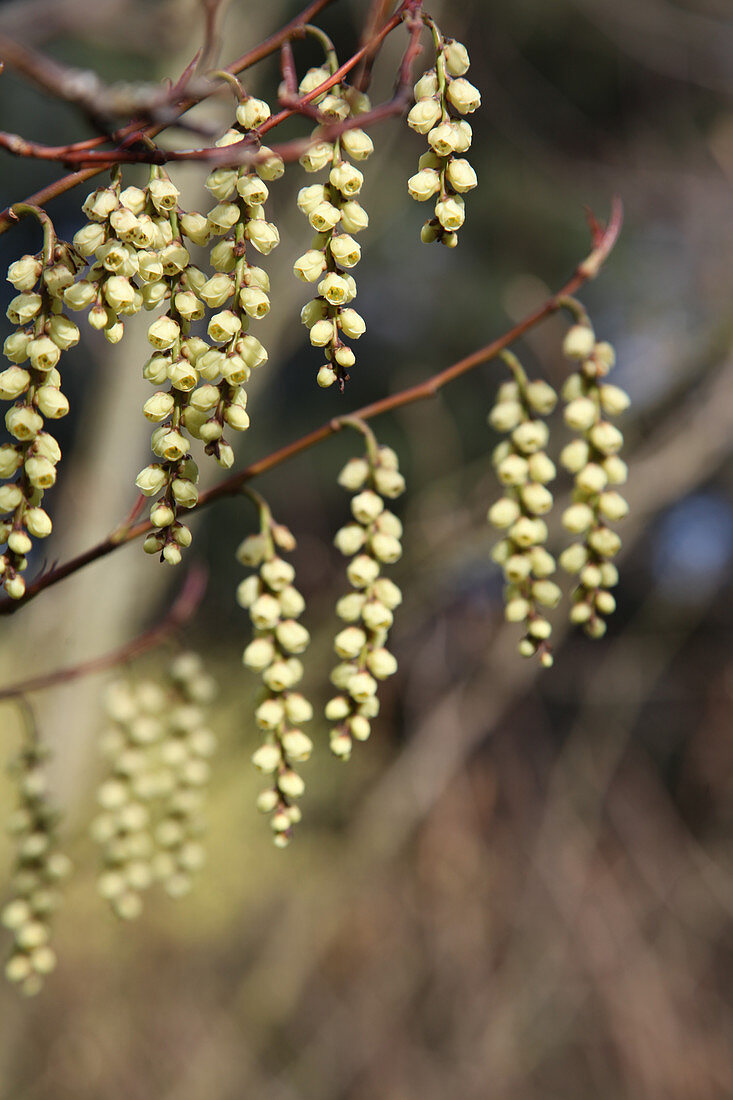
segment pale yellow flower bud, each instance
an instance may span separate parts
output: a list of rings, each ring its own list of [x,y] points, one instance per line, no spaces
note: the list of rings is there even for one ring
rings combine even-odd
[[[244,202],[251,206],[261,206],[265,203],[269,196],[269,191],[266,185],[257,175],[240,175],[237,184],[237,191]]]
[[[374,581],[378,577],[380,569],[379,565],[374,559],[363,554],[358,554],[349,564],[347,568],[347,575],[351,584],[356,588],[365,588]]]
[[[239,206],[235,203],[222,202],[212,209],[207,216],[210,229],[217,235],[221,235],[227,232],[236,224],[239,219],[240,213]]]
[[[381,495],[391,499],[395,498],[405,491],[405,482],[404,478],[398,471],[390,469],[380,468],[375,471],[374,478],[376,489]]]
[[[417,101],[408,113],[407,122],[412,129],[421,134],[427,134],[436,124],[441,117],[443,111],[440,104],[435,98],[424,98]]]
[[[622,389],[614,385],[604,384],[599,389],[601,405],[605,413],[611,416],[619,415],[626,411],[630,404],[630,399],[627,393]]]
[[[567,405],[564,411],[564,418],[567,425],[572,429],[578,431],[585,431],[591,428],[598,416],[598,409],[596,403],[589,397],[581,396],[574,399]]]
[[[459,195],[436,203],[435,209],[435,213],[441,225],[446,231],[451,232],[455,231],[463,225],[465,218],[465,211],[463,199]]]
[[[569,359],[585,360],[592,354],[595,346],[595,336],[592,328],[584,324],[575,324],[567,331],[563,343],[563,352]]]
[[[349,234],[341,234],[332,238],[330,242],[330,250],[333,257],[342,267],[350,268],[356,265],[359,261],[361,257],[361,248],[357,241]]]
[[[342,162],[331,169],[329,176],[329,181],[345,198],[352,198],[359,193],[363,184],[363,174],[355,167],[347,162]]]
[[[152,323],[148,330],[148,339],[152,346],[160,350],[167,350],[173,346],[180,335],[180,328],[176,321],[169,317],[161,317]]]
[[[469,56],[466,47],[461,43],[456,40],[450,39],[446,39],[443,48],[443,55],[445,59],[446,69],[449,75],[454,76],[463,76],[469,67]]]
[[[223,343],[228,342],[235,337],[242,327],[241,319],[231,310],[223,310],[212,317],[209,323],[207,331],[210,338],[218,343]]]
[[[40,294],[34,293],[22,293],[12,299],[7,309],[6,314],[11,323],[18,325],[25,325],[30,321],[40,312],[42,304],[42,299]]]
[[[456,110],[463,114],[474,112],[481,105],[481,96],[477,89],[467,80],[461,77],[450,82],[447,92],[447,97]]]
[[[460,193],[464,193],[476,187],[478,182],[476,173],[469,161],[464,159],[456,158],[451,158],[446,169],[446,176],[450,184],[454,190]]]
[[[603,516],[612,521],[618,521],[624,518],[628,514],[629,508],[627,501],[617,491],[608,491],[601,493],[598,502],[598,506],[599,510]]]
[[[554,464],[543,451],[538,451],[528,457],[529,476],[531,480],[541,484],[545,484],[553,480],[556,476],[556,469]]]
[[[340,211],[341,217],[341,228],[346,232],[352,234],[361,232],[368,227],[369,221],[368,214],[360,204],[354,200],[350,200],[342,204]]]
[[[318,347],[322,347],[327,345],[334,339],[334,326],[333,321],[324,319],[314,323],[310,329],[309,338],[312,345]]]
[[[260,575],[267,585],[275,592],[279,591],[292,583],[295,575],[295,571],[292,565],[279,557],[274,557],[264,562],[260,569]]]
[[[354,128],[345,131],[341,134],[340,141],[347,154],[353,159],[358,161],[366,159],[374,152],[374,146],[371,137],[364,131],[358,128]]]
[[[280,178],[284,173],[285,168],[283,159],[263,144],[260,148],[258,157],[254,164],[255,171],[260,178],[264,180],[271,181]]]
[[[30,374],[24,369],[18,366],[12,366],[0,372],[0,397],[4,400],[13,400],[18,397],[28,389],[30,382]]]
[[[360,489],[366,481],[369,475],[370,469],[369,464],[364,458],[351,458],[346,464],[341,471],[338,477],[338,484],[347,490],[354,491]]]
[[[345,278],[333,272],[329,272],[321,281],[318,285],[318,293],[323,297],[332,305],[341,305],[350,300],[349,285]]]
[[[171,489],[176,503],[179,507],[186,508],[192,508],[198,503],[198,491],[195,486],[188,480],[181,478],[174,478],[171,484]]]
[[[627,481],[628,473],[628,468],[626,464],[622,459],[615,455],[612,455],[605,458],[603,462],[603,467],[607,475],[610,484],[623,484]]]
[[[245,130],[249,130],[260,125],[270,117],[271,113],[269,105],[265,101],[252,97],[250,97],[237,107],[236,114],[237,121]]]
[[[3,347],[3,353],[6,358],[12,362],[18,364],[23,362],[28,358],[28,354],[27,350],[32,338],[28,333],[22,332],[16,332],[11,334],[5,339]]]
[[[563,448],[560,455],[560,462],[570,473],[577,473],[588,463],[590,455],[590,448],[585,440],[574,440]]]
[[[577,473],[575,480],[576,487],[582,492],[589,494],[593,494],[601,492],[606,486],[608,478],[604,469],[596,463],[589,463]]]
[[[265,744],[255,751],[251,758],[254,765],[258,770],[266,774],[274,773],[282,761],[281,751],[277,745]]]
[[[316,231],[320,233],[328,233],[337,225],[341,218],[340,209],[327,201],[323,201],[313,208],[308,216],[309,222]]]
[[[620,449],[623,443],[623,435],[615,426],[606,421],[601,421],[594,425],[589,434],[591,441],[600,452],[605,455],[611,455]]]
[[[337,320],[338,325],[347,337],[354,339],[361,337],[366,330],[366,325],[363,319],[355,309],[347,308],[340,310]]]
[[[182,233],[197,245],[202,246],[206,245],[209,241],[211,236],[211,229],[207,218],[203,214],[191,212],[182,214],[179,220],[180,229]]]
[[[52,419],[62,418],[69,412],[69,402],[65,395],[56,387],[49,385],[44,385],[35,392],[34,403],[43,416]]]
[[[339,551],[346,556],[352,556],[362,548],[366,540],[366,533],[362,527],[356,524],[350,524],[338,530],[334,539],[334,544]]]
[[[563,526],[569,531],[577,534],[587,530],[592,525],[594,517],[593,511],[588,505],[581,503],[576,503],[567,508],[563,514],[562,519]]]
[[[280,240],[279,231],[275,225],[264,220],[252,220],[247,223],[245,234],[256,250],[262,254],[267,255],[279,244]]]

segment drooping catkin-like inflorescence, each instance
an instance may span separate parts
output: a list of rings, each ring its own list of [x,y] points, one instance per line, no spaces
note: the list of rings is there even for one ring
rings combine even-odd
[[[589,636],[599,638],[606,632],[605,617],[613,612],[617,603],[609,590],[618,583],[618,571],[612,560],[621,548],[621,539],[609,525],[624,518],[628,512],[627,500],[613,487],[626,482],[627,466],[618,454],[623,442],[622,432],[610,421],[628,408],[630,400],[624,390],[603,381],[615,362],[614,349],[606,342],[598,342],[589,323],[583,321],[572,326],[567,332],[563,347],[565,355],[579,367],[568,379],[563,387],[564,421],[578,436],[561,451],[560,462],[574,477],[573,502],[562,515],[563,527],[579,539],[563,551],[559,560],[564,569],[578,575],[579,585],[574,591],[570,620],[581,625]]]
[[[215,734],[207,727],[205,709],[217,694],[216,684],[195,653],[183,653],[172,662],[164,682],[120,679],[109,686],[105,702],[109,725],[102,735],[101,746],[110,763],[110,772],[99,787],[98,796],[101,812],[92,823],[91,834],[102,849],[103,867],[97,887],[119,918],[134,919],[142,910],[142,893],[157,881],[172,898],[189,892],[192,874],[202,867],[206,854],[200,839],[203,829],[202,812],[210,770],[209,760],[216,748]]]
[[[472,127],[461,116],[473,112],[480,106],[481,98],[479,92],[465,77],[469,64],[468,52],[463,44],[451,39],[443,39],[436,25],[430,21],[436,52],[436,64],[421,77],[414,89],[416,102],[408,114],[408,125],[420,134],[426,134],[430,150],[419,159],[419,171],[408,180],[408,190],[413,199],[421,202],[435,199],[435,214],[424,225],[421,232],[422,240],[427,243],[438,241],[449,247],[455,247],[458,241],[457,232],[465,221],[464,194],[477,186],[477,177],[472,165],[461,155],[469,149],[472,139]]]
[[[269,509],[261,498],[256,498],[260,514],[261,531],[244,539],[237,551],[237,558],[244,565],[257,570],[242,581],[237,590],[237,602],[249,611],[254,636],[243,652],[243,665],[262,676],[263,690],[255,712],[255,721],[263,740],[252,756],[252,764],[269,779],[269,785],[260,792],[257,802],[259,811],[269,814],[276,847],[286,847],[292,836],[292,828],[302,817],[297,802],[304,790],[304,782],[293,766],[309,759],[314,746],[300,727],[312,718],[313,710],[309,702],[296,688],[303,676],[303,667],[298,655],[304,652],[311,640],[308,631],[297,621],[305,608],[304,598],[293,584],[295,573],[292,564],[281,557],[278,551],[291,552],[297,545],[289,529],[273,522]]]
[[[549,529],[542,517],[552,509],[553,497],[548,485],[557,476],[555,467],[545,450],[550,434],[543,417],[551,413],[557,403],[557,396],[551,386],[542,380],[530,381],[515,356],[504,352],[505,359],[515,377],[500,386],[489,420],[490,427],[510,437],[494,448],[493,463],[499,480],[504,488],[504,494],[489,510],[487,519],[505,534],[494,547],[492,557],[503,569],[505,580],[505,613],[508,621],[523,624],[525,633],[519,644],[520,653],[528,657],[538,653],[545,667],[553,663],[548,641],[552,627],[541,608],[557,606],[562,591],[550,578],[556,569],[555,560],[545,547]]]
[[[339,475],[339,484],[355,493],[351,503],[353,521],[340,529],[335,536],[335,546],[350,559],[346,572],[353,591],[338,600],[337,615],[348,624],[335,638],[334,649],[341,662],[333,670],[331,680],[339,693],[326,704],[325,715],[331,724],[330,745],[335,755],[348,760],[355,740],[364,742],[371,733],[371,721],[379,712],[378,681],[391,676],[397,669],[396,659],[386,646],[395,608],[402,602],[401,592],[395,583],[382,575],[383,567],[401,558],[402,525],[397,516],[385,508],[383,497],[396,498],[405,490],[404,480],[398,469],[398,458],[391,448],[378,446],[371,433],[366,432],[367,456],[349,460]]]
[[[309,248],[294,264],[294,273],[304,282],[317,283],[317,296],[303,307],[300,318],[309,330],[311,345],[323,349],[327,361],[318,372],[317,383],[325,388],[337,383],[342,390],[355,360],[353,349],[343,338],[354,340],[363,335],[366,327],[363,318],[350,304],[356,296],[356,283],[350,272],[361,259],[361,248],[354,236],[368,226],[368,215],[357,199],[363,183],[363,174],[351,161],[364,161],[373,151],[372,139],[362,129],[352,128],[345,131],[333,142],[318,139],[299,160],[309,174],[328,169],[328,180],[302,188],[298,195],[298,206],[316,233]],[[314,100],[322,117],[331,122],[343,121],[369,108],[367,97],[343,84],[337,84]],[[300,95],[308,94],[332,75],[326,67],[308,70],[299,86]]]
[[[10,265],[7,278],[19,292],[8,305],[7,316],[17,329],[4,342],[3,353],[11,365],[0,371],[0,400],[13,403],[5,414],[5,424],[12,441],[0,445],[0,546],[7,547],[0,555],[0,580],[8,596],[17,600],[25,594],[24,572],[34,539],[43,539],[51,533],[52,521],[41,505],[45,491],[55,484],[61,452],[55,437],[45,428],[46,422],[66,416],[70,404],[61,390],[61,378],[58,367],[62,352],[78,343],[79,329],[63,312],[64,292],[72,284],[81,261],[72,248],[56,239],[49,221],[44,222],[44,250],[36,256],[26,255]]]
[[[19,806],[10,818],[8,829],[14,840],[17,852],[11,881],[12,897],[3,907],[1,921],[12,933],[14,941],[11,955],[5,967],[6,977],[25,993],[31,995],[39,991],[45,977],[56,967],[56,955],[49,943],[51,919],[60,902],[59,884],[69,873],[71,865],[67,856],[59,850],[57,833],[58,815],[49,805],[47,795],[47,778],[43,767],[45,755],[34,731],[12,767],[19,791]]]
[[[277,227],[265,218],[265,204],[269,194],[266,181],[278,179],[284,173],[283,159],[258,144],[257,128],[270,117],[270,108],[263,100],[247,97],[237,106],[236,123],[216,143],[220,148],[242,142],[247,135],[253,135],[253,150],[260,150],[254,165],[216,169],[209,174],[205,185],[217,202],[208,215],[186,214],[180,218],[181,230],[196,244],[205,244],[213,237],[222,238],[211,248],[210,259],[215,272],[197,291],[212,313],[207,330],[209,346],[202,344],[195,362],[202,384],[192,392],[182,421],[193,436],[203,441],[206,451],[225,469],[233,464],[233,449],[223,436],[227,427],[240,432],[248,427],[246,383],[252,371],[267,361],[267,351],[258,339],[247,331],[251,321],[263,318],[270,310],[270,281],[266,270],[250,262],[247,250],[266,256],[280,243]]]
[[[178,210],[179,191],[161,169],[153,168],[147,188],[143,194],[145,205],[142,214],[160,229],[163,247],[138,254],[140,276],[150,293],[150,308],[167,301],[167,310],[148,326],[148,340],[155,352],[143,368],[144,377],[159,388],[145,403],[143,409],[146,418],[157,425],[152,434],[151,447],[158,461],[146,466],[137,477],[136,483],[141,492],[154,499],[149,517],[156,530],[145,538],[144,548],[147,553],[156,554],[171,564],[179,564],[183,550],[191,544],[191,531],[178,517],[181,511],[196,506],[198,469],[190,454],[190,442],[186,434],[184,419],[191,394],[199,379],[196,363],[202,341],[189,335],[191,323],[204,317],[204,306],[197,294],[205,281],[205,275],[191,264],[189,252],[183,243]]]

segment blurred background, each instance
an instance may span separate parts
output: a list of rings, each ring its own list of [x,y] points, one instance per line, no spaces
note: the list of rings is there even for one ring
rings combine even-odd
[[[96,743],[106,674],[34,695],[32,706],[54,753],[53,779],[76,872],[53,930],[60,966],[34,1001],[0,987],[0,1096],[12,1100],[453,1100],[703,1100],[733,1096],[732,652],[731,631],[733,357],[733,14],[727,0],[515,0],[510,4],[442,1],[428,6],[446,32],[467,43],[482,99],[470,157],[480,176],[457,251],[419,244],[423,212],[404,190],[425,143],[396,119],[378,128],[362,199],[371,216],[356,303],[368,326],[346,396],[316,389],[319,355],[309,347],[297,313],[309,293],[290,273],[309,236],[292,200],[304,177],[296,167],[271,191],[282,244],[270,258],[274,310],[256,329],[271,357],[249,386],[252,426],[237,446],[240,466],[333,416],[427,377],[500,333],[561,285],[587,250],[586,204],[603,219],[616,192],[627,208],[622,239],[598,280],[581,292],[599,335],[618,349],[614,378],[634,399],[624,424],[631,470],[617,611],[601,643],[567,631],[556,615],[556,663],[549,672],[516,656],[517,629],[503,624],[501,585],[484,513],[496,497],[486,417],[502,367],[490,363],[424,403],[374,423],[380,441],[396,446],[407,478],[405,557],[391,572],[406,594],[392,637],[401,670],[387,685],[375,732],[347,766],[328,756],[326,726],[312,723],[319,751],[305,768],[304,819],[289,850],[277,852],[255,807],[253,679],[240,665],[249,625],[233,594],[243,574],[232,554],[255,520],[248,500],[224,501],[199,516],[189,557],[209,567],[207,597],[184,636],[221,684],[213,722],[220,738],[209,807],[208,864],[183,902],[151,894],[137,923],[121,925],[96,893],[97,855],[87,833],[102,768]],[[149,427],[141,415],[146,321],[137,317],[115,349],[90,333],[63,361],[72,414],[59,424],[66,465],[50,500],[56,531],[47,561],[64,560],[106,535],[131,508],[135,473],[148,461]],[[1,685],[109,651],[158,621],[183,581],[183,570],[165,570],[133,544],[39,597],[0,628]],[[110,81],[176,79],[201,41],[201,9],[193,0],[11,0],[0,5],[0,31]],[[312,632],[307,689],[318,707],[327,699],[334,600],[345,591],[342,560],[330,543],[349,506],[335,474],[360,443],[339,436],[262,478],[257,486],[299,538],[295,562]],[[90,135],[84,120],[7,71],[0,77],[0,128],[58,144]],[[221,64],[228,63],[297,12],[295,2],[231,0],[225,15]],[[558,384],[567,370],[559,351],[565,322],[553,317],[515,348],[530,372]],[[56,176],[56,168],[2,154],[0,207],[19,200]],[[338,0],[321,18],[345,58],[357,45],[367,0]],[[374,70],[373,100],[388,99],[405,36],[392,34]],[[49,206],[59,234],[69,239],[80,225],[85,186]],[[23,224],[0,238],[0,267],[39,245],[34,226]],[[202,171],[185,166],[173,174],[191,208],[207,210]],[[272,98],[280,75],[273,58],[248,74],[248,89]],[[22,728],[14,705],[2,704],[3,757],[13,757]],[[198,108],[193,118],[224,128],[231,108],[225,98]],[[153,675],[167,659],[160,651],[133,664],[132,674]],[[295,46],[299,72],[319,60],[314,47]],[[2,840],[0,873],[6,894],[13,849]],[[13,804],[12,782],[2,779],[0,798]]]

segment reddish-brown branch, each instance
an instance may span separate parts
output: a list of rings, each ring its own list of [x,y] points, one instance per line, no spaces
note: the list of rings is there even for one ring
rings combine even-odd
[[[193,617],[203,597],[207,581],[206,570],[199,565],[190,570],[179,595],[166,615],[159,623],[130,642],[104,655],[73,666],[68,666],[0,689],[0,701],[25,695],[76,679],[89,674],[105,670],[138,656],[157,645],[184,625]]]
[[[559,307],[563,301],[596,275],[616,243],[622,225],[623,211],[621,200],[615,196],[608,224],[599,233],[593,232],[593,249],[562,288],[533,312],[498,338],[423,382],[358,409],[349,416],[369,421],[382,414],[430,397],[454,380],[495,357]],[[202,508],[219,499],[237,494],[247,482],[269,471],[341,430],[346,418],[335,418],[236,473],[200,496],[196,509]],[[57,584],[92,562],[105,557],[119,547],[148,533],[153,527],[148,520],[131,527],[124,525],[97,545],[47,573],[28,585],[25,595],[19,600],[6,599],[0,602],[0,614],[12,614],[42,591]]]
[[[93,149],[91,141],[61,146],[51,146],[27,140],[18,135],[0,131],[0,147],[17,156],[89,167],[94,166],[110,167],[114,164],[141,163],[160,165],[173,162],[201,161],[211,165],[240,165],[257,160],[256,139],[249,136],[229,146],[170,151],[152,147],[133,149],[124,147],[136,135],[128,133],[127,140],[114,150]],[[324,124],[321,140],[333,140],[346,129],[377,123],[402,111],[406,103],[410,70],[403,59],[398,90],[391,101],[355,119],[330,124],[320,116],[315,108],[310,108],[311,102],[339,82],[355,67],[368,51],[376,49],[388,34],[400,24],[402,18],[395,14],[367,45],[361,48],[332,75],[312,91],[300,97],[294,97],[293,102],[274,115],[258,128],[257,135],[261,138],[294,115],[305,115]],[[285,162],[297,160],[313,141],[310,137],[281,144],[275,149]],[[411,45],[405,57],[415,57],[412,36]],[[153,131],[149,128],[139,132],[148,135]]]
[[[301,33],[303,25],[309,22],[334,0],[313,0],[301,12],[279,30],[226,67],[227,71],[236,74],[244,71],[278,50],[284,42]],[[27,203],[42,206],[81,183],[93,178],[111,165],[108,159],[104,164],[73,172],[40,189],[26,199]],[[179,116],[213,93],[211,85],[207,84],[206,89],[194,95],[190,94],[175,104]],[[141,119],[135,119],[113,136],[120,142],[141,131]],[[67,148],[72,149],[87,149],[104,144],[108,138],[100,137]],[[146,137],[153,137],[171,123],[169,122],[142,128]],[[6,210],[0,213],[0,234],[6,231],[12,223]],[[63,157],[57,158],[63,163]]]

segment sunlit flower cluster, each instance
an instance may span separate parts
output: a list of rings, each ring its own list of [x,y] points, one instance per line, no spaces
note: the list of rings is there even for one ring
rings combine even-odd
[[[57,240],[47,225],[45,250],[37,256],[25,255],[10,265],[7,278],[18,292],[8,305],[7,316],[16,329],[4,342],[3,352],[10,365],[0,371],[0,400],[12,403],[3,418],[12,441],[0,445],[0,546],[6,545],[0,557],[0,580],[8,596],[17,600],[25,594],[24,574],[34,539],[45,539],[52,531],[52,521],[42,506],[44,492],[55,484],[61,451],[55,438],[46,428],[47,422],[66,416],[70,404],[61,389],[61,376],[58,368],[62,352],[78,343],[79,329],[63,312],[66,291],[72,286],[81,261],[69,246]]]
[[[578,585],[574,592],[570,618],[592,637],[601,637],[606,631],[605,617],[614,612],[616,601],[610,590],[618,582],[618,571],[612,560],[621,548],[621,539],[610,525],[624,518],[628,512],[628,503],[615,487],[627,480],[627,465],[617,454],[623,443],[623,433],[610,421],[628,409],[629,399],[624,390],[603,380],[615,362],[614,349],[606,342],[597,342],[590,324],[578,323],[569,329],[564,342],[564,354],[579,367],[567,380],[562,390],[565,423],[578,436],[564,448],[560,457],[561,464],[574,475],[573,503],[564,512],[562,522],[565,529],[578,538],[560,556],[560,564],[570,573],[578,575]]]
[[[265,204],[270,194],[266,183],[281,177],[285,168],[281,159],[258,142],[255,129],[270,117],[270,107],[262,100],[248,96],[237,106],[236,123],[215,143],[220,149],[243,142],[251,134],[259,153],[253,165],[212,170],[205,185],[217,203],[207,214],[182,214],[180,221],[182,231],[194,244],[205,245],[217,237],[209,256],[213,272],[197,290],[210,313],[207,328],[208,344],[201,340],[195,362],[201,383],[191,396],[182,420],[190,433],[204,443],[205,450],[225,469],[233,464],[233,452],[223,433],[227,430],[244,431],[250,424],[244,387],[252,371],[267,361],[267,351],[259,340],[248,332],[251,321],[265,317],[270,309],[270,281],[266,270],[250,261],[252,251],[266,257],[280,242],[278,228],[266,218]]]
[[[56,955],[49,943],[51,919],[60,902],[59,885],[72,868],[69,859],[58,847],[57,826],[58,815],[49,805],[47,795],[47,779],[44,769],[44,754],[33,737],[20,754],[13,767],[19,793],[19,804],[7,824],[17,852],[11,882],[12,897],[2,909],[2,923],[13,935],[13,949],[5,968],[6,977],[26,994],[33,995],[41,989],[44,977],[56,967]]]
[[[216,748],[216,737],[206,723],[206,707],[217,695],[216,685],[195,653],[183,653],[173,662],[163,683],[147,679],[136,682],[124,678],[111,684],[105,702],[109,725],[102,734],[101,747],[111,766],[98,791],[99,814],[92,823],[92,836],[102,849],[103,869],[98,881],[98,889],[120,919],[134,919],[142,910],[142,894],[157,881],[171,897],[180,897],[190,891],[192,874],[202,867],[206,854],[200,838],[203,830],[202,810],[210,774],[209,760]]]
[[[402,525],[397,516],[385,507],[383,498],[397,498],[406,488],[395,453],[390,447],[378,447],[372,437],[367,436],[367,456],[349,460],[339,475],[339,484],[355,494],[351,502],[352,521],[338,530],[334,542],[340,552],[350,559],[346,572],[352,590],[337,602],[337,614],[347,625],[335,637],[334,648],[339,660],[330,678],[338,693],[327,704],[324,715],[331,724],[330,745],[333,753],[345,760],[351,755],[354,740],[365,741],[371,733],[371,721],[379,713],[378,682],[396,673],[397,661],[386,645],[395,609],[402,601],[401,591],[393,581],[382,575],[383,568],[398,561],[402,553]]]
[[[493,549],[492,558],[502,567],[505,579],[505,614],[508,621],[523,624],[524,634],[519,644],[520,654],[530,657],[537,653],[545,666],[553,664],[548,642],[552,626],[541,609],[556,607],[561,597],[561,590],[550,578],[556,569],[555,559],[546,548],[548,529],[543,517],[552,509],[553,496],[548,486],[556,476],[555,465],[546,453],[549,431],[544,419],[555,407],[558,398],[550,385],[541,380],[529,381],[517,360],[512,356],[507,357],[515,378],[500,386],[495,404],[489,416],[489,424],[497,431],[509,435],[494,449],[493,462],[497,476],[504,489],[504,495],[489,509],[488,520],[505,534]]]
[[[477,185],[477,176],[470,162],[462,155],[469,150],[472,140],[472,127],[462,116],[472,113],[480,106],[481,98],[479,92],[465,77],[469,64],[468,52],[463,44],[451,39],[443,39],[436,26],[432,24],[436,53],[436,64],[419,79],[414,88],[416,102],[408,114],[408,125],[418,133],[426,135],[430,149],[419,159],[419,171],[408,180],[408,190],[413,199],[422,202],[435,199],[434,216],[425,223],[421,232],[422,240],[427,243],[438,241],[449,247],[455,247],[458,242],[457,234],[465,219],[465,194]]]
[[[319,370],[317,379],[319,386],[328,387],[336,383],[342,388],[355,361],[355,354],[347,340],[356,340],[365,332],[365,321],[351,305],[356,295],[356,284],[351,271],[361,259],[361,247],[354,236],[368,226],[368,215],[358,200],[363,182],[363,174],[351,161],[364,161],[373,151],[372,139],[360,128],[347,129],[333,142],[318,139],[317,129],[314,142],[299,160],[308,173],[328,171],[327,181],[302,188],[298,195],[298,206],[315,232],[310,248],[295,261],[294,272],[301,281],[317,284],[317,296],[304,306],[300,317],[309,330],[311,345],[323,349],[327,361]],[[368,108],[367,98],[339,83],[314,100],[321,115],[326,121],[341,122]],[[299,85],[301,95],[311,92],[330,77],[329,69],[317,68],[308,71]]]
[[[261,508],[261,531],[244,539],[236,554],[241,563],[257,570],[242,581],[237,590],[237,601],[249,612],[254,636],[243,652],[243,665],[262,676],[263,688],[255,713],[255,721],[263,741],[252,755],[252,764],[268,778],[268,785],[258,794],[258,810],[269,815],[275,844],[285,848],[292,836],[292,828],[302,817],[297,801],[304,792],[304,781],[294,766],[309,760],[314,745],[301,727],[313,717],[312,705],[296,688],[303,676],[303,665],[299,658],[310,642],[309,631],[298,621],[305,607],[304,598],[294,585],[295,569],[277,551],[290,552],[295,548],[295,540],[287,528],[274,522],[264,503]]]

